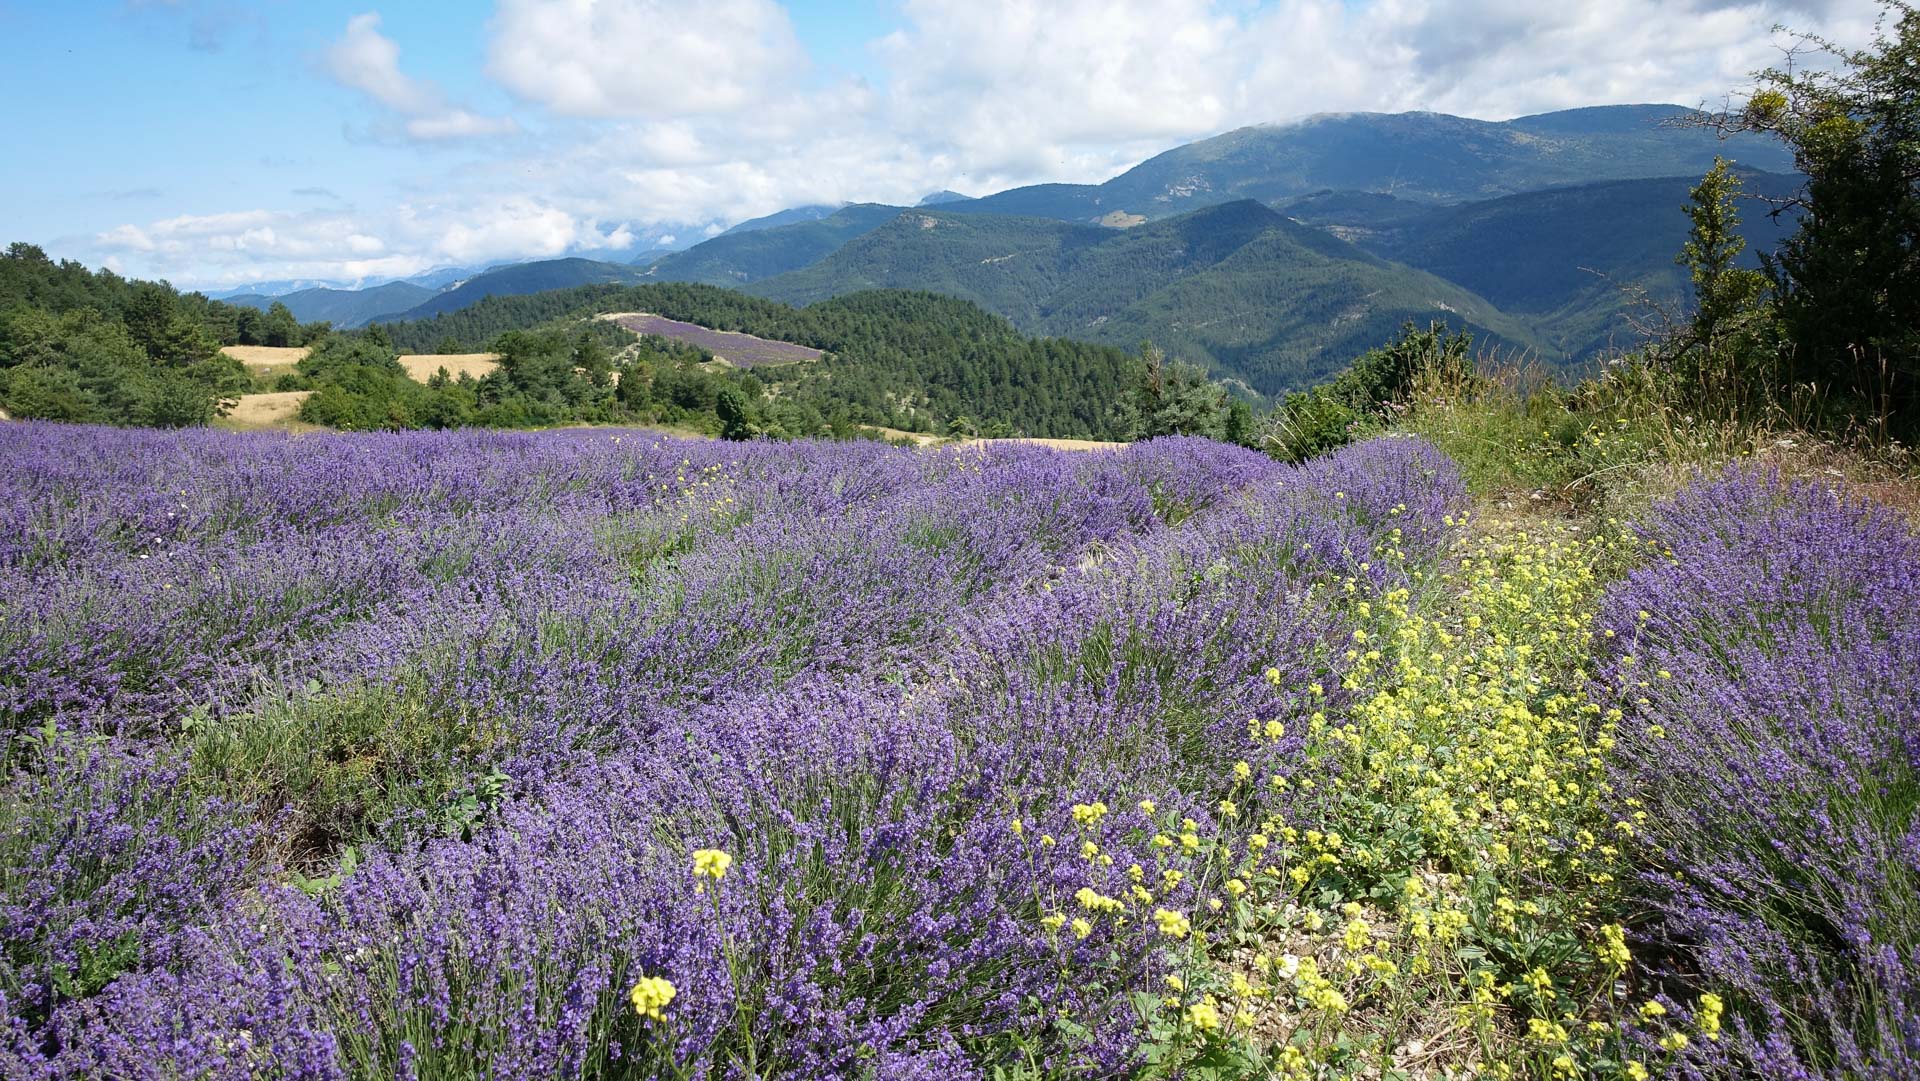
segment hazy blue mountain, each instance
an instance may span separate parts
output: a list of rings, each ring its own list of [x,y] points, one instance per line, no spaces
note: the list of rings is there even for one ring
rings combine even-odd
[[[408,311],[435,296],[435,290],[404,282],[394,282],[361,290],[312,288],[275,296],[245,294],[228,297],[229,303],[253,307],[265,311],[275,302],[284,304],[300,322],[327,321],[339,328],[354,328]]]
[[[1241,199],[1124,231],[1043,219],[925,210],[907,211],[810,267],[748,286],[747,291],[797,305],[872,288],[925,290],[972,301],[1032,333],[1132,346],[1149,337],[1182,358],[1209,364],[1216,374],[1268,394],[1305,384],[1343,365],[1359,352],[1390,337],[1405,320],[1444,317],[1496,340],[1532,347],[1541,345],[1528,327],[1460,287],[1361,250],[1321,230],[1293,222],[1256,202]]]
[[[723,234],[684,251],[665,255],[648,269],[648,280],[687,281],[733,286],[757,281],[809,265],[902,213],[902,208],[876,204],[854,204],[840,209],[823,218],[741,232]]]
[[[482,267],[460,266],[446,266],[436,267],[401,280],[430,289],[436,292],[490,270],[513,264],[509,262]]]
[[[1101,209],[1100,187],[1096,185],[1054,183],[1020,187],[974,199],[943,204],[940,210],[951,213],[1027,216],[1090,223],[1107,211]]]
[[[929,194],[920,199],[915,205],[919,207],[925,207],[966,200],[971,197],[949,190],[944,189]]]
[[[1668,126],[1667,120],[1693,114],[1679,105],[1628,105],[1577,109],[1494,123],[1428,112],[1325,114],[1289,124],[1248,127],[1171,149],[1100,185],[1050,184],[1019,188],[944,208],[952,211],[1031,215],[1090,222],[1117,212],[1153,219],[1243,197],[1275,204],[1327,189],[1390,194],[1405,200],[1438,204],[1480,200],[1560,185],[1705,173],[1717,153],[1759,170],[1791,172],[1791,155],[1775,141],[1754,135],[1724,140],[1705,129]]]
[[[827,217],[840,209],[840,205],[807,205],[782,210],[768,215],[740,222],[719,235],[724,236],[744,233],[817,220]]]
[[[628,260],[629,265],[641,267],[648,267],[666,257],[677,253],[677,249],[659,248],[651,248],[640,252]]]
[[[349,289],[352,284],[332,280],[310,279],[285,279],[256,282],[234,287],[200,291],[208,298],[236,303],[243,303],[238,297],[261,297],[274,298],[297,291],[327,288]]]
[[[631,283],[643,280],[647,271],[634,266],[576,258],[564,258],[516,264],[485,271],[397,315],[397,319],[413,320],[457,310],[488,296],[529,294],[590,284]]]

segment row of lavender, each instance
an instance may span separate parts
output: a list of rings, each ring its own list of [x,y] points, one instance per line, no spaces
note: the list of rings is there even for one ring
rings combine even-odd
[[[1,1073],[10,1076],[695,1076],[969,1076],[1012,1054],[1116,1076],[1135,1068],[1139,1033],[1127,997],[1157,980],[1149,926],[1113,924],[1068,942],[1042,925],[1040,900],[1141,861],[1142,799],[1210,829],[1236,762],[1286,760],[1296,739],[1254,740],[1248,717],[1295,721],[1328,704],[1305,688],[1340,685],[1349,592],[1398,581],[1385,547],[1430,560],[1464,497],[1452,465],[1418,441],[1381,440],[1298,469],[1205,441],[1160,440],[1110,455],[1072,456],[1035,448],[911,452],[873,446],[729,446],[600,433],[270,439],[24,426],[0,433],[0,716],[10,737],[0,819]],[[729,852],[731,872],[692,888],[689,852]],[[651,978],[674,988],[669,1009],[626,993]],[[1097,839],[1102,861],[1031,837]],[[1095,830],[1071,810],[1098,800],[1119,808]],[[1163,901],[1197,908],[1199,875]]]
[[[1649,866],[1640,885],[1654,913],[1646,935],[1670,978],[1720,991],[1732,1017],[1726,1037],[1691,1047],[1686,1069],[1710,1076],[1894,1079],[1920,1077],[1920,542],[1897,513],[1808,484],[1784,484],[1764,473],[1731,470],[1657,507],[1640,528],[1653,556],[1611,590],[1600,620],[1609,651],[1606,681],[1624,715],[1614,772],[1621,797],[1637,799]]]

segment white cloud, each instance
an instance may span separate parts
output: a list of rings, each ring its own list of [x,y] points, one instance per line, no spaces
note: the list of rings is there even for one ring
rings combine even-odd
[[[488,72],[513,93],[563,114],[580,116],[653,118],[734,112],[760,104],[804,74],[809,63],[784,9],[770,0],[501,0],[493,25]]]
[[[632,236],[623,225],[603,234],[596,224],[530,198],[518,197],[468,211],[441,231],[436,247],[438,254],[454,262],[473,262],[505,254],[551,257],[573,251],[624,248],[632,243]]]
[[[379,31],[380,15],[368,12],[349,19],[344,35],[327,50],[324,60],[327,71],[342,84],[361,91],[404,119],[403,130],[409,138],[426,141],[510,134],[519,130],[515,121],[507,117],[483,117],[450,104],[435,84],[408,76],[399,69],[399,45]]]
[[[351,213],[248,211],[206,215],[184,215],[140,225],[123,224],[95,235],[94,243],[107,257],[145,274],[165,276],[189,288],[285,278],[315,278],[361,283],[411,275],[436,265],[484,263],[490,260],[555,256],[572,252],[628,249],[637,241],[625,224],[604,225],[534,198],[517,197],[470,203],[400,204],[385,218],[373,219]]]

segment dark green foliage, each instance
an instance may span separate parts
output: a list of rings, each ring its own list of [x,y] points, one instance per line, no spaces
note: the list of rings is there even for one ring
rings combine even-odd
[[[181,295],[165,284],[128,281],[108,271],[93,272],[74,262],[55,263],[33,245],[13,244],[0,259],[0,406],[13,416],[79,422],[170,427],[205,424],[218,413],[222,400],[246,391],[249,381],[243,365],[217,352],[220,344],[233,341],[241,326],[240,310],[212,302],[197,294]]]
[[[1808,177],[1799,229],[1769,262],[1786,347],[1782,380],[1786,388],[1819,387],[1817,394],[1798,393],[1791,405],[1826,427],[1862,424],[1883,434],[1909,435],[1920,430],[1920,9],[1899,0],[1883,0],[1886,19],[1871,48],[1851,51],[1816,38],[1805,39],[1836,63],[1765,71],[1743,114],[1721,118],[1724,126],[1777,134],[1792,149],[1798,168]]]
[[[1362,355],[1334,379],[1303,392],[1291,393],[1268,421],[1261,441],[1270,454],[1285,461],[1301,461],[1343,444],[1380,423],[1391,409],[1404,403],[1418,374],[1428,369],[1471,371],[1472,335],[1468,332],[1451,333],[1444,322],[1433,322],[1423,329],[1409,322],[1398,339]]]
[[[722,426],[721,435],[723,439],[738,440],[750,438],[753,433],[746,401],[738,389],[731,387],[724,387],[717,392],[715,400],[715,412]]]
[[[1747,243],[1739,232],[1740,218],[1736,205],[1742,184],[1722,160],[1693,188],[1685,212],[1692,227],[1676,263],[1687,269],[1693,288],[1692,314],[1687,323],[1650,351],[1650,357],[1670,382],[1669,393],[1690,412],[1727,420],[1750,416],[1767,403],[1778,380],[1779,345],[1776,320],[1766,275],[1738,264]]]
[[[1130,396],[1120,406],[1115,427],[1125,439],[1138,440],[1170,435],[1191,435],[1252,445],[1252,408],[1242,400],[1231,398],[1224,387],[1207,379],[1205,372],[1196,366],[1167,362],[1164,352],[1149,342],[1142,344],[1143,371]]]

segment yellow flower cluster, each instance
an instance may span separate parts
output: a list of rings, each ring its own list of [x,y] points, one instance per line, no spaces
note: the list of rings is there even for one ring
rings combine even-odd
[[[1618,847],[1646,818],[1608,790],[1607,767],[1619,716],[1586,697],[1598,564],[1614,557],[1607,544],[1563,530],[1510,531],[1472,535],[1432,576],[1412,570],[1401,588],[1377,589],[1362,575],[1333,585],[1354,618],[1338,645],[1346,662],[1339,689],[1309,685],[1293,718],[1247,720],[1248,754],[1210,779],[1219,832],[1158,816],[1154,800],[1137,802],[1148,823],[1122,839],[1099,834],[1113,820],[1101,801],[1073,805],[1090,881],[1076,892],[1075,938],[1137,919],[1159,941],[1173,995],[1154,999],[1167,1039],[1236,1048],[1264,1077],[1340,1076],[1341,1046],[1411,1044],[1422,1018],[1458,1018],[1472,1043],[1455,1070],[1462,1076],[1644,1078],[1666,1069],[1620,1039],[1621,987],[1634,962],[1623,925],[1609,920],[1623,856]],[[1725,1006],[1712,995],[1701,998],[1690,1032],[1717,1039]],[[1152,858],[1106,873],[1100,846],[1148,851]],[[1038,898],[1048,931],[1064,931],[1068,914]],[[1283,759],[1264,752],[1292,734],[1301,748]],[[1373,555],[1388,563],[1402,558],[1392,535]],[[1663,1047],[1678,1055],[1689,1035],[1669,1030]],[[1640,1006],[1643,1022],[1663,1024],[1658,1002]],[[1495,956],[1534,958],[1524,966],[1496,967]]]
[[[717,881],[724,877],[732,863],[732,857],[726,852],[716,849],[700,849],[693,852],[693,876],[697,878],[710,878]]]
[[[664,1009],[676,996],[676,988],[668,979],[655,976],[642,976],[630,991],[629,999],[634,1009],[641,1017],[657,1021],[665,1021]]]

